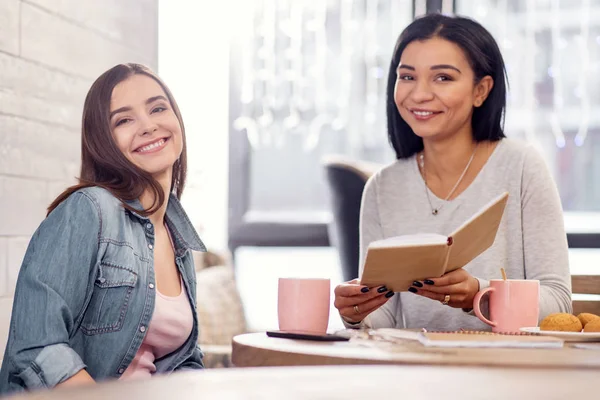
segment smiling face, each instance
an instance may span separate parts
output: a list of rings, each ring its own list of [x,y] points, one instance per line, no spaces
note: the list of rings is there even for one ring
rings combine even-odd
[[[439,139],[448,137],[457,133],[472,135],[471,122],[473,107],[479,107],[485,100],[493,84],[492,78],[487,76],[476,83],[474,73],[462,49],[452,42],[435,37],[424,41],[414,41],[407,46],[402,53],[398,68],[394,95],[396,106],[401,116],[411,128],[415,134],[425,139]]]
[[[167,174],[170,179],[173,165],[182,153],[183,143],[181,125],[163,89],[154,79],[142,74],[135,74],[118,84],[113,90],[110,105],[110,124],[111,132],[118,147],[128,160],[136,166],[158,178]]]

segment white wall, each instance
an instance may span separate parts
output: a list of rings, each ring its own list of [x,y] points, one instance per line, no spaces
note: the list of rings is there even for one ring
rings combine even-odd
[[[4,350],[8,328],[15,282],[29,239],[45,215],[46,206],[63,190],[74,181],[79,172],[80,154],[80,122],[84,97],[93,80],[103,71],[120,62],[140,62],[157,69],[157,45],[158,9],[157,0],[113,0],[93,1],[71,0],[0,0],[0,359]]]

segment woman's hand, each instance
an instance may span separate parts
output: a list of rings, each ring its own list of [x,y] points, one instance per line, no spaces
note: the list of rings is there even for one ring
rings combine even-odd
[[[479,281],[461,267],[438,278],[433,278],[414,282],[409,291],[417,294],[443,303],[456,308],[472,309],[474,297],[479,290]],[[449,296],[449,301],[445,303],[446,296]]]
[[[359,284],[359,280],[356,279],[351,281],[340,284],[334,289],[335,297],[334,306],[339,310],[340,314],[346,321],[356,323],[360,322],[368,315],[386,303],[395,293],[390,291],[384,286],[374,288],[370,288]]]

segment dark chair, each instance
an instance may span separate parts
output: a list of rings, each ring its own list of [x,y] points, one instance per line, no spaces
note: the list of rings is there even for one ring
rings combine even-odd
[[[358,277],[359,263],[359,228],[360,208],[363,190],[368,179],[380,166],[375,164],[359,161],[337,156],[328,156],[323,162],[326,172],[326,176],[330,192],[333,220],[329,230],[330,241],[338,250],[342,271],[342,276],[345,281]]]

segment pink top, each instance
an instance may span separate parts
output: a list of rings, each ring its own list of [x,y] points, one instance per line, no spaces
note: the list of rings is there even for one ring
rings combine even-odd
[[[175,297],[164,296],[156,289],[156,295],[154,312],[145,337],[133,360],[120,379],[126,380],[150,377],[156,370],[154,363],[155,359],[161,358],[182,346],[191,334],[193,326],[193,319],[192,310],[187,297],[185,287],[181,280],[181,293]]]

